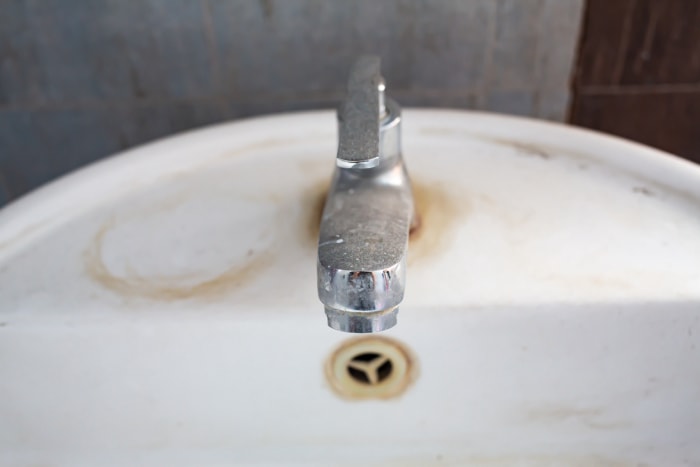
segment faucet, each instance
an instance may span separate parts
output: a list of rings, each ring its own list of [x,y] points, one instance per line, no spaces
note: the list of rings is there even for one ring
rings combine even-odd
[[[372,56],[363,56],[353,65],[348,82],[347,97],[338,110],[338,146],[335,170],[322,215],[318,247],[317,280],[319,298],[324,305],[329,327],[341,331],[355,333],[377,332],[391,328],[396,324],[398,309],[404,295],[409,231],[414,218],[414,206],[411,186],[401,152],[401,110],[397,103],[384,96],[385,82],[380,73],[380,58]]]

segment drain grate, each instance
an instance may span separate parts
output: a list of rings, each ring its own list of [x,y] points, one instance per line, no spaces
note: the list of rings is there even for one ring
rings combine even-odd
[[[347,341],[332,354],[326,365],[326,373],[333,389],[343,397],[358,399],[367,398],[389,398],[397,396],[403,392],[414,378],[415,374],[415,359],[411,357],[405,346],[393,340],[383,337],[366,337]]]
[[[378,384],[384,381],[390,376],[393,369],[393,365],[390,358],[387,356],[376,353],[361,353],[350,360],[347,365],[347,370],[351,377],[360,382],[366,384]]]

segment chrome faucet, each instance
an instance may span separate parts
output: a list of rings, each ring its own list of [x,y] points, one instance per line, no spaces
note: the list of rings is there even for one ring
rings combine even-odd
[[[410,183],[401,152],[400,125],[401,121],[400,108],[394,101],[384,97],[385,83],[380,73],[379,57],[367,56],[359,59],[354,65],[350,74],[347,97],[338,110],[339,136],[335,172],[322,215],[318,247],[317,280],[319,298],[324,304],[329,326],[337,330],[356,333],[378,332],[396,325],[398,309],[404,295],[409,230],[414,216],[413,198]]]

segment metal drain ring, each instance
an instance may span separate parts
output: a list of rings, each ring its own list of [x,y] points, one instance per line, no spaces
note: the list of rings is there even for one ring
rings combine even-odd
[[[404,345],[394,340],[383,337],[372,336],[349,340],[342,344],[331,356],[326,363],[326,375],[332,387],[340,396],[351,399],[386,399],[396,397],[403,393],[415,378],[416,362]]]

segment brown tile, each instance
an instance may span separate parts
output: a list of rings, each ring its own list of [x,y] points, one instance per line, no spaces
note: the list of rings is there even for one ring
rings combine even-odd
[[[638,0],[633,15],[625,61],[620,80],[620,84],[684,84],[700,82],[700,3],[696,0],[666,0],[662,2],[655,0]]]
[[[590,86],[617,85],[690,84],[700,83],[700,3],[696,0],[589,0],[585,14],[575,83],[576,87]]]
[[[700,120],[700,93],[671,92],[671,93],[658,92],[641,94],[637,93],[615,94],[580,94],[574,97],[571,123],[638,141],[700,163],[700,138],[698,138],[698,124]]]

